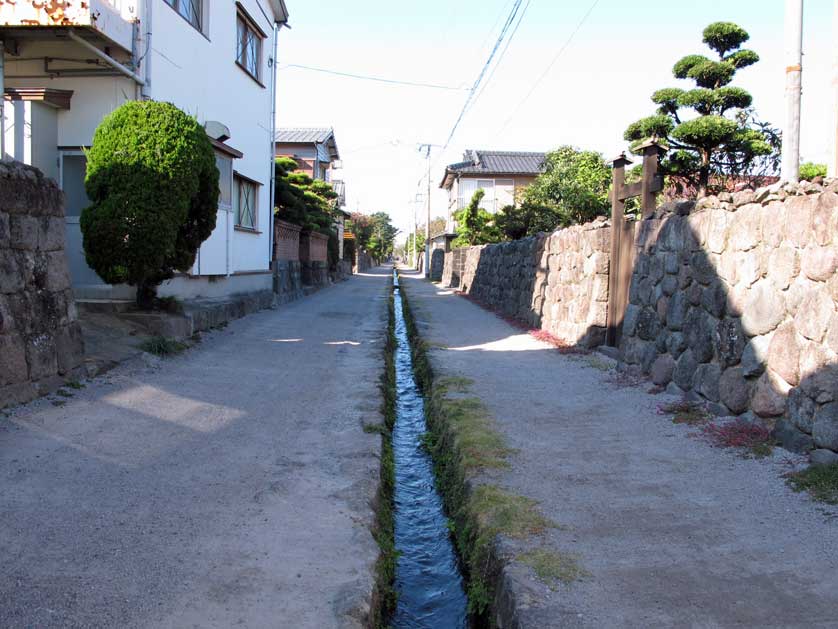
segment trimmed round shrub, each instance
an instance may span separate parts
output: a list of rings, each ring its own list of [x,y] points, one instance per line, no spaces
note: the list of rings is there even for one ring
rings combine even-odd
[[[150,306],[160,282],[173,276],[175,271],[187,271],[194,263],[198,248],[211,234],[215,226],[219,193],[219,176],[211,143],[199,123],[172,104],[152,101],[129,101],[102,120],[94,135],[93,145],[87,155],[86,190],[92,204],[83,210],[80,219],[85,254],[88,265],[108,283],[126,283],[137,286],[137,301],[142,306]]]

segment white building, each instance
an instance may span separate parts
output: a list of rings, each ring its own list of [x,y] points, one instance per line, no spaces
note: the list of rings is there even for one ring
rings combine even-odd
[[[129,99],[149,99],[171,102],[202,122],[215,147],[221,186],[216,229],[200,249],[194,269],[163,284],[159,294],[183,297],[214,296],[271,289],[275,74],[276,35],[289,16],[283,0],[69,0],[62,2],[23,0],[0,2],[0,92],[4,93],[2,155],[36,166],[58,182],[66,194],[67,250],[76,298],[133,299],[133,287],[107,285],[85,264],[78,215],[88,202],[84,191],[85,149],[91,145],[93,133],[103,117]]]

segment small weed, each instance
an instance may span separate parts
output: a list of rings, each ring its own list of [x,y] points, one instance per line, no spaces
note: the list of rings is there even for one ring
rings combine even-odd
[[[494,485],[481,485],[475,489],[470,502],[470,508],[476,517],[482,531],[494,537],[498,533],[517,538],[521,538],[542,533],[548,528],[557,526],[539,512],[536,501],[525,497],[509,493]]]
[[[387,433],[387,429],[384,424],[364,423],[363,428],[364,433],[369,434],[378,434],[383,435]]]
[[[585,361],[589,366],[600,371],[607,372],[611,371],[613,365],[595,356],[591,356],[585,359]]]
[[[829,504],[838,505],[838,463],[827,466],[813,466],[799,472],[793,473],[788,476],[788,482],[795,491],[807,491],[815,500]]]
[[[70,380],[65,383],[66,386],[72,388],[70,389],[80,390],[87,386],[77,380]]]
[[[658,409],[658,413],[662,415],[673,415],[672,422],[678,424],[698,425],[709,421],[710,415],[706,409],[700,403],[687,400],[680,400],[680,401],[659,405]]]
[[[151,354],[163,357],[175,355],[182,352],[189,347],[187,344],[177,340],[161,336],[155,336],[148,339],[141,344],[140,349]]]
[[[460,376],[450,376],[437,379],[435,383],[435,387],[442,388],[448,391],[453,391],[461,393],[466,393],[474,382],[472,379]]]
[[[772,453],[774,442],[769,429],[761,424],[749,422],[740,418],[723,424],[712,422],[702,425],[700,434],[709,442],[716,447],[723,447],[742,448],[748,450],[753,458],[762,458]]]
[[[511,451],[506,445],[503,437],[493,429],[490,415],[481,401],[476,398],[453,399],[442,397],[439,392],[435,392],[432,402],[444,416],[449,424],[454,440],[454,445],[460,456],[460,464],[469,471],[491,468],[500,469],[509,467],[506,459]]]
[[[56,407],[62,407],[66,405],[68,401],[64,400],[51,400],[51,404]]]
[[[74,396],[74,393],[65,389],[61,388],[59,388],[55,393],[59,396],[66,398],[70,398]]]
[[[571,555],[543,549],[539,549],[524,553],[518,556],[518,560],[531,567],[539,578],[549,585],[558,581],[567,584],[591,575],[581,567],[576,558]]]

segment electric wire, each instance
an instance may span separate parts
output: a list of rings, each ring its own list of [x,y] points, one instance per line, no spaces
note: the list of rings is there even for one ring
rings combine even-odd
[[[581,19],[562,46],[522,100],[518,104],[500,128],[496,135],[503,133],[520,109],[529,99],[541,83],[546,77],[559,59],[567,49],[573,40],[575,36],[581,29],[600,1],[601,0],[594,0],[588,10]]]
[[[324,68],[309,66],[298,64],[283,64],[279,69],[293,68],[339,76],[343,77],[384,83],[389,84],[432,89],[446,90],[451,91],[465,91],[470,88],[411,81],[407,81],[345,72]]]

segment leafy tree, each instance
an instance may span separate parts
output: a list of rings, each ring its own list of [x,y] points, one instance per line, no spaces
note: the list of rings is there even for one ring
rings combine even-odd
[[[747,172],[755,160],[771,154],[774,149],[765,129],[740,113],[751,108],[752,97],[746,90],[730,85],[737,71],[756,63],[759,59],[755,51],[740,48],[750,37],[745,30],[733,23],[719,22],[710,25],[703,31],[703,42],[719,56],[715,60],[696,54],[686,56],[675,64],[673,71],[675,78],[692,80],[696,85],[695,89],[666,88],[656,91],[651,100],[659,106],[656,114],[633,123],[626,130],[624,136],[635,147],[651,137],[663,139],[673,150],[662,163],[662,173],[686,177],[698,191],[699,196],[706,195],[712,177]],[[695,116],[687,118],[682,110]]]
[[[127,283],[137,287],[137,304],[144,308],[154,305],[157,287],[163,280],[171,278],[176,270],[187,271],[194,263],[198,248],[210,235],[215,227],[219,189],[219,176],[211,143],[199,123],[172,104],[152,101],[130,101],[106,116],[97,128],[87,158],[86,190],[92,204],[81,212],[80,224],[87,263],[108,283]]]
[[[369,215],[358,212],[351,213],[351,218],[347,225],[348,229],[355,235],[357,247],[368,252],[375,258],[379,260],[384,259],[393,253],[395,236],[398,231],[391,223],[389,214],[385,212],[379,212]]]
[[[335,200],[338,196],[329,183],[321,180],[315,180],[306,174],[298,171],[299,166],[294,159],[286,157],[280,157],[275,159],[276,211],[277,218],[300,226],[305,230],[330,235],[335,231],[334,227],[337,217]]]
[[[454,246],[468,246],[493,243],[501,241],[502,237],[501,233],[495,224],[495,218],[491,213],[480,207],[480,203],[485,195],[484,189],[478,189],[474,194],[466,207],[454,214],[457,222],[457,237],[454,241]]]
[[[608,214],[610,207],[608,195],[611,179],[611,172],[600,153],[592,151],[585,151],[569,146],[563,146],[545,156],[544,170],[524,192],[516,204],[502,208],[497,217],[497,225],[505,238],[514,239],[554,230],[558,227],[590,221],[597,216]]]
[[[799,176],[801,180],[811,181],[817,177],[826,177],[827,173],[827,166],[824,164],[820,164],[811,162],[801,163],[799,170]]]

